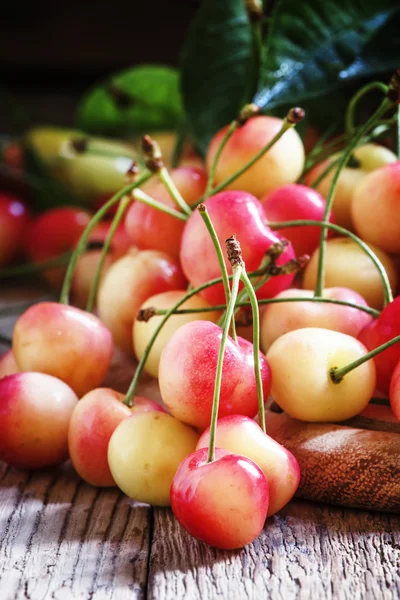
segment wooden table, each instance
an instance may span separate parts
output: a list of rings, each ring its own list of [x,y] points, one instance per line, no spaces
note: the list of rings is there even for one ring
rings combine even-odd
[[[233,552],[216,551],[193,539],[178,525],[169,509],[160,509],[134,503],[116,489],[101,490],[91,487],[78,478],[69,464],[53,471],[32,473],[18,471],[0,462],[0,600],[109,600],[141,599],[158,600],[330,600],[388,600],[400,598],[400,516],[326,506],[295,499],[278,514],[268,520],[260,537],[245,549]],[[2,289],[1,300],[9,302],[20,298],[20,292],[4,294]],[[0,323],[0,331],[11,331],[12,321]]]

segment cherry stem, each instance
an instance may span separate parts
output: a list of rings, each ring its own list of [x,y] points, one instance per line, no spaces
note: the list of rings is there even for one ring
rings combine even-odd
[[[397,343],[400,342],[400,334],[389,341],[379,346],[373,350],[369,352],[362,357],[351,363],[341,368],[333,367],[329,372],[330,377],[333,383],[337,384],[341,382],[344,376],[356,368]]]
[[[223,364],[227,339],[231,321],[233,317],[237,294],[239,289],[239,283],[241,276],[243,267],[242,263],[232,265],[233,274],[231,294],[227,309],[219,350],[214,387],[213,400],[210,427],[210,431],[207,461],[208,463],[214,461],[215,457],[216,435],[222,377]]]
[[[137,179],[137,181],[129,184],[116,193],[115,195],[102,206],[92,218],[86,227],[79,241],[72,254],[64,280],[60,296],[60,303],[67,304],[69,303],[69,296],[73,275],[79,258],[85,251],[90,233],[91,233],[94,228],[105,216],[111,207],[137,187],[138,187],[150,179],[153,175],[150,171],[146,171]]]
[[[293,302],[318,302],[341,305],[346,306],[360,310],[376,318],[381,312],[368,306],[358,305],[357,303],[331,298],[299,297],[277,298],[273,298],[257,300],[259,306],[278,303]],[[226,309],[226,304],[221,304],[208,307],[199,308],[177,309],[174,314],[187,314],[219,311]],[[154,316],[161,316],[167,313],[168,309],[157,309],[155,308],[153,312]],[[250,307],[251,303],[248,301],[238,302],[237,300],[235,307]]]
[[[343,154],[333,177],[329,190],[326,202],[322,225],[320,240],[320,247],[315,294],[316,297],[320,297],[324,288],[325,270],[325,260],[327,236],[328,230],[327,226],[330,211],[332,207],[337,184],[342,170],[346,165],[359,141],[373,126],[378,119],[384,114],[391,105],[390,99],[385,98],[377,110],[357,132],[347,146]]]
[[[198,209],[201,216],[211,238],[216,252],[221,272],[225,296],[227,306],[229,303],[231,293],[227,269],[222,250],[218,237],[210,217],[206,207],[204,204],[199,204]],[[237,339],[234,314],[231,321],[231,336],[237,344]]]
[[[378,90],[382,92],[385,97],[388,91],[388,86],[383,83],[378,81],[374,81],[366,85],[357,92],[351,99],[348,105],[345,117],[345,129],[346,135],[349,139],[354,133],[355,128],[354,123],[354,115],[358,104],[361,99],[372,90]]]
[[[132,193],[132,197],[136,200],[153,208],[176,218],[180,220],[185,221],[188,219],[188,215],[183,213],[160,202],[154,199],[149,195],[140,189],[135,189]]]
[[[253,318],[253,346],[254,366],[257,389],[259,425],[266,434],[264,395],[260,363],[260,320],[259,309],[256,294],[252,284],[244,267],[241,272],[241,280],[244,285],[250,300]]]
[[[336,224],[314,220],[294,220],[278,222],[268,222],[268,226],[272,229],[291,228],[301,226],[317,226],[333,230],[353,240],[365,253],[369,257],[376,267],[381,278],[384,291],[384,304],[385,306],[393,300],[393,295],[388,277],[384,266],[374,252],[370,249],[368,245],[357,236],[348,230]],[[316,298],[320,299],[321,295],[316,296]]]
[[[313,182],[310,187],[314,189],[316,189],[319,185],[328,175],[335,167],[337,167],[341,157],[339,156],[338,158],[329,163],[319,176]]]
[[[189,216],[191,215],[192,211],[189,205],[185,201],[177,188],[168,171],[166,167],[162,166],[158,171],[157,174],[163,184],[172,198],[185,214]]]
[[[295,127],[295,123],[291,123],[285,118],[283,122],[282,126],[280,130],[269,143],[265,146],[257,153],[242,167],[235,173],[223,181],[211,190],[212,194],[216,194],[232,183],[237,179],[254,164],[275,145],[278,141],[284,134],[288,130]],[[196,206],[204,201],[204,197],[201,197],[194,206]]]
[[[111,246],[112,240],[131,200],[129,197],[124,197],[120,202],[116,213],[113,219],[103,245],[93,281],[90,288],[89,295],[86,307],[86,312],[92,312],[97,296],[105,261]]]
[[[212,193],[213,186],[215,175],[216,170],[221,154],[226,144],[236,129],[237,129],[238,123],[236,118],[229,126],[217,150],[211,165],[208,178],[205,192],[202,198],[203,203]]]
[[[164,317],[154,331],[147,345],[143,355],[138,364],[133,378],[123,403],[132,408],[134,395],[142,372],[148,357],[155,342],[161,330],[170,317],[178,311],[179,307],[192,297],[196,295],[200,292],[222,282],[222,276],[209,281],[196,288],[190,289],[184,297],[177,301],[175,305],[170,308],[164,313]],[[250,274],[255,276],[260,273],[257,271]],[[232,280],[234,276],[227,277]],[[156,310],[153,314],[157,314]],[[212,307],[214,311],[216,309]]]
[[[59,256],[44,262],[32,263],[25,264],[0,270],[0,279],[10,278],[15,277],[22,275],[27,275],[41,272],[46,270],[50,268],[62,266],[67,264],[71,258],[72,254],[70,251]]]

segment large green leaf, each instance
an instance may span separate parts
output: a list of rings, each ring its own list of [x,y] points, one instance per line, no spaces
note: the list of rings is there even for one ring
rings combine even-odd
[[[400,46],[398,32],[400,25],[400,7],[390,0],[312,0],[303,3],[296,0],[283,0],[276,21],[274,30],[267,42],[266,55],[260,75],[258,92],[254,99],[260,107],[269,109],[289,103],[300,103],[311,98],[320,96],[340,87],[347,82],[362,77],[370,76],[379,72],[396,68],[400,62]]]
[[[235,117],[245,99],[245,93],[250,62],[252,43],[251,29],[244,7],[244,0],[202,0],[199,10],[188,31],[181,58],[181,86],[187,118],[193,134],[200,150],[204,151],[210,139],[215,132]]]
[[[264,43],[264,49],[258,81],[258,91],[253,99],[266,111],[284,111],[285,107],[305,103],[339,89],[350,81],[371,76],[400,66],[400,6],[393,0],[301,0],[279,0],[278,9],[272,20],[273,24]],[[183,99],[190,126],[200,149],[204,151],[212,135],[237,114],[238,108],[245,102],[249,75],[252,71],[252,39],[250,25],[246,16],[244,0],[204,0],[189,31],[182,58],[182,87]],[[327,111],[326,125],[328,125],[333,111]]]
[[[93,88],[82,100],[78,107],[77,116],[77,127],[91,134],[118,135],[138,134],[161,129],[175,129],[183,119],[183,112],[179,86],[179,75],[176,70],[168,67],[155,65],[141,65],[112,76],[109,80]]]

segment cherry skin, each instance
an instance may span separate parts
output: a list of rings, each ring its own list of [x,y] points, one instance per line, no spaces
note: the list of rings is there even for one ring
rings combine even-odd
[[[91,214],[84,210],[74,207],[61,207],[48,210],[35,218],[31,223],[28,229],[25,245],[25,251],[29,260],[34,263],[39,263],[54,259],[70,251],[75,247],[91,218]],[[66,267],[54,267],[41,273],[54,287],[59,287],[62,283]]]
[[[108,448],[108,461],[112,475],[120,489],[131,498],[139,501],[161,506],[168,506],[170,502],[170,489],[175,474],[180,464],[190,453],[194,451],[198,440],[198,435],[189,427],[179,422],[167,413],[151,411],[133,414],[118,425],[111,437]]]
[[[95,486],[108,487],[116,485],[109,468],[107,455],[109,441],[118,424],[136,412],[155,411],[164,411],[162,407],[154,401],[138,396],[134,398],[134,404],[131,409],[123,403],[124,395],[110,388],[96,388],[84,396],[75,407],[70,420],[68,435],[68,444],[71,461],[78,474],[87,482]]]
[[[149,250],[138,252],[134,250],[113,264],[106,273],[100,287],[97,302],[99,316],[112,333],[115,344],[125,352],[133,355],[133,342],[132,337],[133,325],[140,307],[151,296],[165,291],[178,289],[186,287],[186,281],[177,260],[162,252]]]
[[[352,307],[320,302],[283,302],[269,305],[265,307],[261,317],[260,333],[261,347],[265,353],[275,340],[287,332],[308,327],[320,327],[336,331],[356,337],[364,326],[372,321],[373,317],[367,313]],[[340,287],[324,288],[322,297],[352,302],[367,307],[365,300],[356,292],[348,288]],[[276,298],[289,298],[296,297],[313,298],[314,291],[291,288],[278,294]]]
[[[71,286],[71,295],[74,305],[82,308],[86,306],[90,291],[100,259],[101,253],[101,248],[90,248],[90,244],[104,243],[111,225],[111,221],[103,221],[96,226],[91,233],[88,240],[89,248],[78,259],[74,273]],[[124,226],[121,223],[117,228],[114,234],[111,245],[103,265],[101,280],[104,278],[106,272],[113,262],[125,255],[132,246],[132,242],[126,233]]]
[[[161,329],[155,341],[144,366],[144,370],[154,377],[158,377],[159,363],[162,351],[176,330],[186,323],[196,320],[208,320],[216,323],[221,315],[218,311],[212,311],[214,312],[192,313],[171,316]],[[148,322],[135,320],[133,327],[133,337],[135,354],[139,361],[143,356],[150,339],[162,320],[164,316],[153,316]],[[187,294],[187,290],[171,290],[148,298],[141,307],[141,311],[150,307],[167,309],[171,308],[181,299]],[[180,309],[201,308],[206,308],[210,306],[205,300],[198,295],[194,295],[181,305]]]
[[[262,431],[261,427],[253,420],[241,415],[233,415],[217,420],[216,446],[236,454],[240,454],[252,460],[261,468],[269,485],[269,505],[267,517],[274,514],[287,504],[296,491],[300,481],[300,469],[297,461],[291,452]],[[201,436],[197,445],[197,449],[208,447],[210,434],[209,427]]]
[[[243,258],[248,272],[258,269],[266,252],[272,244],[278,242],[279,238],[266,224],[266,218],[261,203],[253,196],[243,191],[230,191],[217,194],[208,199],[205,203],[222,248],[226,239],[235,233],[241,244]],[[190,282],[194,287],[198,287],[211,279],[220,277],[220,269],[214,246],[206,227],[199,213],[195,211],[188,220],[183,233],[180,258],[183,271]],[[288,288],[293,280],[294,274],[274,276],[257,291],[258,298],[272,297],[284,289]],[[222,284],[217,284],[200,293],[211,305],[224,303],[225,298]],[[278,266],[283,264],[294,257],[293,248],[289,245],[277,261]],[[231,272],[231,266],[225,257],[228,272]]]
[[[17,197],[9,193],[0,191],[0,266],[8,265],[16,258],[23,248],[23,245],[31,217],[30,212],[26,204]]]
[[[326,203],[324,198],[317,192],[311,188],[300,184],[289,184],[272,191],[261,199],[268,221],[278,221],[305,219],[322,221]],[[286,228],[275,230],[279,235],[290,240],[296,255],[311,254],[319,245],[321,231],[320,227],[304,226],[306,227]],[[334,224],[334,218],[331,210],[328,220]]]
[[[381,309],[384,301],[383,285],[378,271],[368,255],[351,239],[343,237],[338,237],[327,241],[325,265],[325,287],[346,287],[352,289],[361,295],[370,306],[377,309]],[[303,284],[304,289],[314,290],[316,285],[319,254],[319,248],[313,254],[304,271]],[[369,243],[369,248],[374,252],[383,265],[387,273],[392,289],[395,290],[397,285],[397,274],[395,266],[392,260],[388,255]]]
[[[355,168],[346,167],[341,171],[335,193],[333,205],[333,209],[337,224],[353,231],[353,224],[351,207],[354,193],[357,188],[362,182],[368,173],[382,166],[395,161],[396,157],[390,150],[376,144],[366,144],[355,149],[353,154],[357,161],[359,161],[359,166]],[[306,185],[312,185],[317,179],[337,156],[333,156],[315,167],[306,175],[305,180]],[[327,198],[335,171],[334,167],[330,172],[320,183],[316,189],[326,198]]]
[[[42,468],[60,464],[68,458],[68,446],[67,442],[68,426],[72,412],[78,401],[77,396],[68,385],[56,378],[42,373],[26,372],[7,376],[0,380],[0,459],[16,467],[32,469]]]
[[[229,550],[241,548],[255,540],[262,531],[267,514],[269,499],[269,486],[261,469],[251,460],[241,455],[231,453],[219,448],[215,449],[215,460],[207,463],[207,449],[202,448],[187,457],[179,467],[171,487],[171,507],[178,521],[192,536],[214,547]]]
[[[301,420],[315,422],[333,421],[338,422],[353,417],[366,407],[375,389],[376,376],[374,361],[367,361],[344,376],[340,383],[334,383],[330,376],[330,370],[335,367],[340,368],[362,357],[367,353],[367,349],[355,338],[338,332],[320,328],[305,328],[289,332],[277,339],[266,353],[272,372],[272,383],[271,394],[275,401],[289,416]]]
[[[20,372],[11,348],[3,354],[0,358],[0,378],[4,377],[8,375],[14,374]]]
[[[400,334],[400,297],[397,297],[383,309],[379,317],[368,324],[359,333],[358,338],[366,347],[370,351],[385,343]],[[377,388],[382,392],[388,394],[394,370],[400,358],[400,344],[396,344],[375,356],[374,361],[377,373]]]
[[[352,217],[357,234],[365,241],[374,245],[387,252],[400,253],[400,161],[391,164],[376,170],[367,175],[363,181],[356,188],[351,205]]]
[[[125,223],[126,229],[133,243],[140,249],[160,250],[174,256],[179,257],[180,244],[185,223],[174,217],[142,203],[138,201],[133,203],[127,214]],[[171,171],[171,177],[182,196],[189,205],[193,205],[204,193],[207,181],[207,176],[204,170],[198,168],[181,166]],[[159,181],[150,181],[142,190],[159,202],[176,210],[180,210],[168,193],[164,185]]]
[[[109,331],[98,318],[77,308],[53,302],[42,302],[31,307],[18,318],[14,328],[12,349],[18,366],[22,371],[38,371],[57,377],[69,385],[79,397],[101,384],[110,364],[113,350],[112,337]]]
[[[400,359],[395,368],[391,379],[389,396],[390,400],[390,405],[393,413],[397,420],[400,421]]]
[[[205,429],[210,423],[215,377],[222,334],[222,329],[213,323],[206,321],[193,321],[182,326],[174,334],[162,352],[159,367],[159,383],[162,399],[172,415],[181,421],[200,429]],[[219,412],[220,417],[236,414],[254,417],[258,409],[256,382],[254,371],[253,348],[252,343],[238,337],[238,345],[228,336],[223,365]],[[261,371],[265,399],[268,397],[271,379],[270,368],[263,355],[260,355]]]
[[[268,192],[283,185],[295,182],[302,173],[304,162],[304,148],[300,137],[294,129],[289,129],[268,152],[231,184],[225,189],[239,189],[249,192],[259,198]],[[259,116],[249,120],[241,127],[235,131],[226,144],[220,156],[215,173],[214,185],[218,184],[235,173],[257,154],[281,129],[283,122],[280,118],[268,116]],[[206,160],[207,170],[209,171],[219,146],[227,131],[228,125],[217,133],[212,139],[207,152]]]

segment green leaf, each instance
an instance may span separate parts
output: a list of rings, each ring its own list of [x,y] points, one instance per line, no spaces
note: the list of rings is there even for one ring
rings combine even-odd
[[[200,151],[204,152],[213,134],[235,117],[242,105],[246,100],[245,95],[252,48],[251,28],[244,7],[244,0],[203,0],[194,20],[188,30],[181,58],[181,86],[188,123]]]
[[[269,35],[263,42],[263,53],[256,94],[254,100],[262,109],[283,115],[286,107],[296,105],[315,106],[315,99],[338,92],[350,82],[392,70],[400,65],[400,7],[392,0],[315,0],[278,0],[269,23]],[[191,129],[200,150],[204,152],[211,137],[223,126],[231,121],[245,101],[250,77],[255,64],[251,28],[246,15],[244,0],[204,0],[189,30],[182,57],[182,86],[183,100]],[[343,116],[343,109],[326,110],[325,128],[333,115]],[[325,121],[321,113],[317,121]],[[323,104],[318,112],[325,112]]]
[[[400,48],[398,34],[400,23],[400,7],[395,5],[392,0],[355,0],[350,3],[346,0],[310,0],[306,3],[295,0],[283,0],[276,20],[275,27],[267,44],[267,50],[260,75],[259,90],[255,97],[255,101],[262,108],[268,110],[288,103],[299,104],[309,99],[323,95],[341,87],[346,83],[358,78],[370,76],[383,71],[396,68],[400,62]]]
[[[183,112],[179,86],[179,75],[176,70],[168,67],[155,65],[142,65],[122,72],[113,76],[87,93],[79,104],[77,112],[77,127],[89,133],[95,134],[116,135],[138,134],[156,130],[175,129],[183,119]]]

